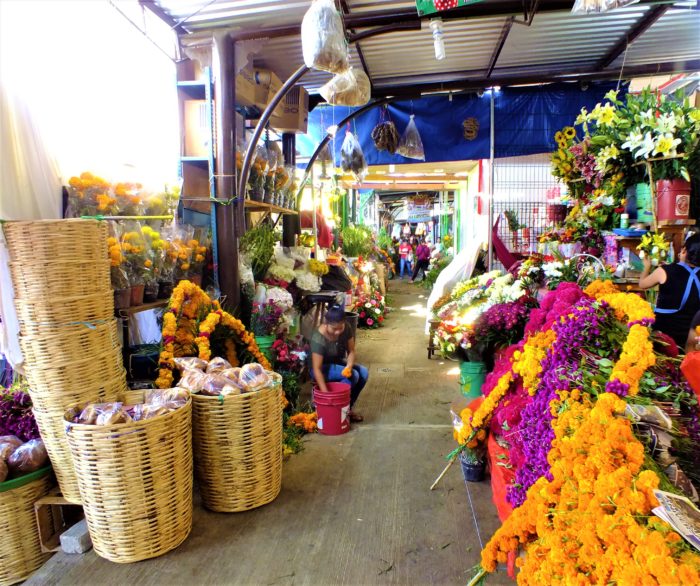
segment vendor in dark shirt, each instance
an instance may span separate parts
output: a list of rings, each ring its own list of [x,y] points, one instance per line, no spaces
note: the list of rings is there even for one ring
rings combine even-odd
[[[368,370],[363,366],[355,363],[355,339],[351,326],[346,322],[344,308],[336,305],[331,307],[326,313],[322,324],[314,332],[311,339],[311,375],[321,392],[329,392],[326,383],[331,382],[343,382],[351,385],[350,420],[354,422],[362,421],[363,417],[351,410],[353,406],[367,382],[368,378]]]
[[[643,259],[644,267],[639,283],[640,289],[648,289],[658,285],[659,293],[655,310],[655,321],[654,328],[672,337],[681,349],[686,346],[689,327],[694,315],[700,310],[700,236],[695,235],[687,239],[679,254],[679,262],[660,266],[650,274],[651,268],[651,262],[648,256]]]

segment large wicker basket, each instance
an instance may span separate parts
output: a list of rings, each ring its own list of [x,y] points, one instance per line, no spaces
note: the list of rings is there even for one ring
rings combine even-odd
[[[78,478],[85,513],[94,548],[97,554],[113,562],[122,563],[134,562],[162,555],[180,545],[189,534],[192,524],[193,502],[191,400],[185,406],[161,417],[125,424],[102,426],[66,424],[66,432]]]
[[[22,299],[15,299],[15,306],[22,335],[30,335],[34,333],[42,333],[40,328],[37,332],[36,327],[71,325],[81,322],[87,322],[91,325],[96,325],[112,319],[114,315],[114,292],[110,289],[93,294],[69,297],[34,297],[30,300]]]
[[[83,359],[89,355],[98,355],[120,344],[120,336],[116,318],[112,318],[106,322],[89,327],[83,324],[77,324],[53,328],[43,328],[42,335],[21,335],[19,341],[25,361],[33,367],[41,368],[42,364],[51,367]]]
[[[210,510],[220,512],[237,512],[249,510],[267,504],[276,498],[281,488],[282,464],[282,408],[279,384],[259,391],[240,395],[230,395],[223,398],[193,395],[193,441],[195,457],[195,472],[204,505]]]
[[[120,396],[128,389],[123,369],[118,376],[92,382],[88,385],[81,384],[75,385],[66,385],[52,384],[45,387],[30,388],[30,394],[34,408],[44,412],[54,411],[61,420],[68,406],[78,403],[91,402],[101,403],[119,400]]]
[[[64,220],[15,221],[5,223],[2,228],[7,242],[11,261],[33,263],[38,259],[70,262],[93,261],[97,258],[107,259],[107,246],[106,241],[108,233],[107,223],[94,220],[66,219]]]
[[[125,378],[121,348],[116,345],[99,354],[88,352],[82,355],[71,355],[72,361],[55,364],[45,361],[32,364],[26,373],[29,384],[36,394],[55,394],[57,389],[70,389],[74,388],[83,389],[96,387],[102,385],[105,381],[115,379],[119,377]]]
[[[42,553],[34,510],[34,503],[49,492],[53,484],[49,469],[29,475],[35,478],[23,485],[22,479],[17,479],[22,485],[2,492],[2,484],[9,485],[15,481],[0,483],[0,586],[9,586],[27,578],[49,558],[50,554]]]
[[[110,271],[110,260],[75,262],[56,262],[48,259],[33,262],[10,263],[10,267],[15,297],[21,299],[30,299],[40,297],[72,297],[90,295],[98,291],[111,290]]]

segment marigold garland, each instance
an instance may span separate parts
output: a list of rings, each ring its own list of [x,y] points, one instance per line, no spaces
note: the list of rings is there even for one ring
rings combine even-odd
[[[313,433],[317,431],[317,412],[307,413],[301,412],[289,417],[289,423],[304,430],[307,433]]]
[[[523,347],[523,351],[516,351],[514,354],[513,372],[521,376],[523,380],[523,386],[530,395],[534,395],[538,387],[542,370],[542,363],[546,355],[547,350],[554,342],[556,338],[555,332],[551,329],[546,330],[535,334],[529,337]]]
[[[183,352],[196,352],[200,358],[208,361],[211,357],[210,337],[219,324],[231,330],[245,346],[247,351],[266,369],[272,369],[267,359],[260,351],[253,335],[249,333],[241,322],[223,310],[216,300],[211,300],[201,288],[189,281],[181,281],[173,292],[168,309],[163,316],[162,345],[159,361],[159,375],[155,382],[157,388],[170,388],[173,382],[174,359],[176,355],[188,355]],[[233,340],[226,339],[225,344],[226,358],[233,366],[237,366],[239,362]],[[195,325],[199,319],[199,326]],[[197,334],[195,338],[193,331]]]
[[[502,375],[494,388],[474,412],[467,408],[460,413],[462,424],[459,430],[455,430],[455,438],[460,444],[471,448],[477,445],[480,434],[482,441],[485,437],[485,430],[482,429],[490,418],[499,402],[508,391],[513,380],[513,374],[511,370]]]
[[[602,394],[594,405],[586,393],[578,401],[569,393],[560,393],[560,400],[554,404],[560,414],[553,422],[555,436],[549,456],[552,474],[552,482],[542,477],[529,489],[525,503],[511,514],[482,551],[482,571],[493,572],[499,562],[505,562],[508,554],[523,545],[528,555],[519,560],[518,584],[700,584],[700,555],[688,550],[681,538],[668,524],[650,515],[652,510],[658,503],[653,493],[659,481],[655,473],[641,470],[644,459],[644,446],[634,437],[629,420],[617,416],[626,406],[625,401],[611,393]]]
[[[640,380],[648,368],[654,365],[656,361],[653,345],[650,339],[650,332],[649,325],[654,321],[654,313],[649,303],[636,295],[620,292],[611,285],[604,285],[608,282],[594,281],[585,292],[599,301],[608,303],[615,312],[616,316],[619,320],[627,323],[629,328],[629,334],[623,345],[621,355],[612,370],[608,384],[608,389],[620,384],[625,385],[629,395],[633,396],[638,393]]]

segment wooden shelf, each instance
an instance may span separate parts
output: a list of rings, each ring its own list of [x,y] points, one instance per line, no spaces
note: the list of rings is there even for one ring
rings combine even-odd
[[[286,208],[284,208],[263,202],[260,202],[252,200],[245,200],[245,208],[251,211],[262,212],[275,213],[279,213],[289,215],[298,215],[297,211]]]
[[[162,299],[154,302],[146,303],[140,305],[127,308],[119,309],[117,311],[118,316],[124,318],[134,314],[153,309],[161,308],[166,307],[169,301],[168,299]]]

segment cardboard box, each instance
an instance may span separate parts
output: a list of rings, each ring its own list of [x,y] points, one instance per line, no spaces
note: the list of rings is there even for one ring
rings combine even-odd
[[[300,133],[306,133],[308,128],[309,98],[307,91],[302,86],[296,86],[289,91],[279,106],[274,111],[269,124],[275,129],[281,132]]]
[[[276,75],[271,71],[263,69],[256,69],[244,68],[239,74],[236,79],[236,101],[239,106],[256,107],[263,111],[269,102],[270,92],[274,95],[281,87],[282,83]]]
[[[211,140],[211,131],[208,124],[206,100],[185,100],[183,105],[184,113],[184,156],[203,157],[208,155],[212,147]]]

